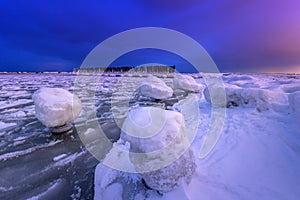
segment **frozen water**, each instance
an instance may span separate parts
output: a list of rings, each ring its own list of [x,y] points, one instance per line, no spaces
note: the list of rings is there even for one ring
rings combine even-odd
[[[299,87],[300,83],[300,75],[232,74],[221,75],[226,87],[233,89],[239,100],[234,99],[238,106],[230,105],[226,110],[226,119],[220,139],[210,154],[205,159],[199,159],[198,154],[211,123],[211,104],[200,94],[194,94],[199,97],[200,121],[196,137],[191,147],[194,153],[197,166],[196,173],[192,176],[190,184],[183,183],[173,190],[161,196],[153,190],[148,189],[138,177],[132,176],[122,179],[126,194],[137,192],[136,197],[152,199],[229,199],[298,199],[300,195],[300,175],[299,171],[300,161]],[[94,174],[96,166],[100,163],[86,150],[75,130],[71,133],[56,137],[36,119],[33,101],[30,96],[41,87],[54,87],[63,88],[77,95],[82,102],[83,111],[77,120],[80,126],[88,125],[87,129],[81,132],[92,136],[96,135],[92,121],[99,123],[114,142],[118,139],[119,128],[114,120],[114,116],[112,112],[112,102],[130,100],[126,103],[129,112],[132,108],[153,106],[165,109],[181,110],[170,105],[166,106],[166,101],[156,101],[150,98],[138,96],[136,90],[145,77],[101,77],[95,93],[91,98],[91,76],[81,77],[84,81],[75,87],[74,83],[77,77],[66,74],[41,74],[37,75],[27,74],[9,74],[0,76],[0,120],[1,124],[0,137],[0,199],[26,199],[30,198],[53,199],[94,199]],[[108,198],[112,198],[122,187],[117,184],[113,183],[106,188]],[[126,106],[116,108],[121,125],[125,119]],[[163,79],[167,86],[172,87],[173,78],[168,76]],[[193,117],[189,116],[185,118],[186,129],[192,123]],[[104,168],[99,168],[98,177],[105,179]],[[138,182],[139,189],[135,189],[133,184],[124,180],[134,180]],[[198,78],[196,82],[206,87],[204,79]],[[118,161],[117,152],[109,157]],[[122,82],[118,90],[114,90],[118,82]],[[192,75],[197,78],[203,75]],[[251,100],[246,104],[245,99]],[[187,98],[184,94],[180,98]],[[251,92],[247,94],[242,90]],[[263,109],[259,112],[258,107]]]
[[[15,127],[16,125],[16,123],[5,123],[0,121],[0,131],[2,131],[8,128]]]

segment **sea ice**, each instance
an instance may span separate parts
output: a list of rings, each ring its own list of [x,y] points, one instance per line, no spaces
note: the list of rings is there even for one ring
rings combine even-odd
[[[8,128],[14,127],[18,124],[14,123],[5,123],[1,121],[0,122],[0,131],[1,131]]]
[[[144,96],[150,97],[156,99],[166,99],[172,97],[173,93],[173,92],[172,88],[168,87],[163,80],[151,75],[142,82],[139,87],[139,92]]]
[[[214,106],[219,107],[241,106],[246,107],[253,107],[260,111],[273,110],[277,112],[286,112],[289,108],[288,98],[286,94],[282,92],[278,91],[271,91],[266,89],[254,88],[243,88],[233,85],[225,84],[223,90],[225,90],[226,96],[226,101],[221,102],[222,98],[219,91],[222,90],[221,86],[216,87],[212,86],[205,88],[204,93],[205,99],[209,102],[214,102]]]
[[[176,74],[176,75],[173,80],[173,85],[174,89],[178,89],[183,90],[189,92],[201,92],[202,90],[202,85],[196,82],[194,78],[188,75]]]
[[[78,97],[63,89],[59,88],[41,88],[32,95],[35,105],[36,116],[40,122],[42,122],[45,126],[50,127],[56,127],[65,125],[67,123],[71,122],[80,114],[81,110],[81,103]]]
[[[11,117],[18,118],[26,117],[26,113],[20,110],[16,112],[11,114]]]
[[[24,107],[24,106],[32,104],[32,100],[26,99],[17,99],[19,100],[15,100],[12,102],[6,102],[0,101],[0,110],[4,110],[12,108]]]

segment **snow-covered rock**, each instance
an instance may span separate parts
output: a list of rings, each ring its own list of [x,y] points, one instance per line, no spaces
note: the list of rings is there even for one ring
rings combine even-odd
[[[188,75],[176,74],[176,75],[173,80],[173,85],[174,89],[178,89],[183,90],[189,92],[201,92],[202,90],[202,85],[196,82],[194,78]]]
[[[78,97],[72,94],[68,91],[60,88],[41,88],[35,92],[32,97],[35,105],[36,116],[41,123],[48,127],[55,127],[62,126],[72,121],[80,114],[81,110],[81,103]]]
[[[169,192],[178,186],[183,179],[188,182],[195,170],[195,166],[193,153],[191,151],[187,150],[190,144],[186,131],[184,118],[181,113],[161,109],[153,107],[139,107],[141,108],[131,110],[122,127],[121,139],[130,143],[130,151],[139,153],[139,156],[130,156],[130,160],[134,164],[136,172],[141,173],[143,178],[148,186],[162,193]]]
[[[151,75],[142,82],[139,87],[139,92],[144,96],[145,96],[157,99],[166,99],[172,97],[173,93],[173,92],[172,88],[168,87],[163,80]]]

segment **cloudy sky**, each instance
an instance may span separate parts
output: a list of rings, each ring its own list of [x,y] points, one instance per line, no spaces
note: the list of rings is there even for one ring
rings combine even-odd
[[[0,0],[0,71],[70,71],[75,67],[80,66],[84,59],[93,48],[106,39],[120,32],[130,29],[141,27],[162,27],[179,31],[194,39],[203,46],[213,59],[221,72],[300,72],[300,0],[253,0],[249,1],[235,0],[144,0],[121,0],[117,1],[109,0],[80,1],[72,0],[67,1],[53,0],[45,0],[41,1],[35,0]],[[136,65],[144,63],[160,63],[178,66],[181,71],[191,71],[190,66],[180,57],[169,53],[151,49],[132,53],[123,56],[116,61],[114,65]]]

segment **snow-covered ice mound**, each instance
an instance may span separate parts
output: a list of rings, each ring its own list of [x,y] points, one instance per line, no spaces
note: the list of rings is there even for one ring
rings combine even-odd
[[[81,103],[78,97],[72,94],[68,91],[60,88],[48,88],[44,87],[46,88],[41,88],[34,93],[32,97],[35,105],[35,111],[37,119],[43,124],[48,127],[57,127],[62,126],[72,121],[80,114],[81,110]]]
[[[173,87],[174,89],[178,89],[183,90],[189,92],[201,92],[202,90],[202,85],[196,82],[194,78],[188,75],[176,74],[176,75],[173,80]]]
[[[196,170],[196,166],[193,152],[190,150],[185,151],[189,146],[189,142],[186,136],[186,131],[184,119],[180,113],[173,111],[167,111],[159,108],[151,107],[143,107],[131,110],[123,125],[120,140],[114,144],[112,148],[103,161],[104,164],[100,163],[97,166],[95,172],[95,199],[104,199],[108,198],[125,199],[145,199],[150,197],[156,199],[160,196],[156,191],[160,193],[167,193],[177,188],[182,184],[187,185],[190,181],[192,176]]]
[[[300,91],[290,94],[289,95],[289,102],[292,109],[293,110],[300,116]]]
[[[195,168],[194,157],[192,151],[183,152],[188,149],[190,144],[187,137],[184,118],[181,113],[173,111],[169,111],[153,107],[142,107],[140,108],[131,110],[122,127],[121,139],[130,143],[130,151],[140,153],[139,156],[130,156],[130,160],[134,164],[136,172],[142,172],[142,176],[148,186],[162,193],[169,192],[178,186],[182,180],[188,181],[194,172]]]
[[[173,93],[173,92],[172,88],[168,87],[163,80],[151,75],[143,81],[142,82],[139,87],[139,92],[144,96],[150,97],[156,99],[166,99],[172,97]]]
[[[220,107],[240,106],[247,107],[253,107],[260,111],[272,110],[280,112],[286,112],[289,108],[288,96],[284,93],[279,91],[273,91],[265,89],[255,88],[242,88],[234,85],[230,85],[226,84],[224,88],[212,86],[205,88],[204,93],[205,98],[210,104],[213,100],[215,106]],[[225,90],[226,96],[226,101],[222,101],[221,91],[221,90]]]

